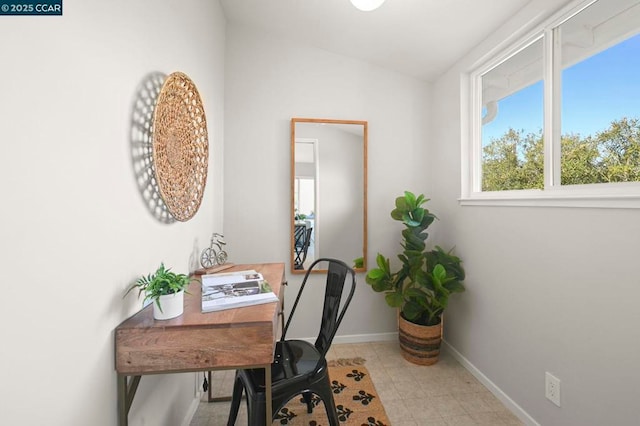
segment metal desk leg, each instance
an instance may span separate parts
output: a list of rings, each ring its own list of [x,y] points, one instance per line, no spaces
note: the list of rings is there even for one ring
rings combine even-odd
[[[232,401],[232,397],[230,396],[226,396],[214,397],[213,394],[213,390],[212,371],[208,371],[208,380],[208,387],[207,394],[208,392],[208,397],[207,401],[210,402],[225,402]]]
[[[125,375],[117,374],[117,398],[118,420],[119,426],[128,426],[128,416],[141,376],[133,376],[131,383],[127,383],[129,376]]]

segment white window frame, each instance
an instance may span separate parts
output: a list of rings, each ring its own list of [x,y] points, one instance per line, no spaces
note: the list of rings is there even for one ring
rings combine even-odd
[[[573,185],[560,185],[560,95],[561,91],[560,82],[561,68],[553,65],[558,63],[560,50],[551,45],[559,39],[553,35],[560,25],[598,0],[581,0],[572,2],[497,54],[488,55],[479,61],[481,65],[462,75],[461,82],[462,143],[461,184],[461,196],[459,200],[461,205],[521,206],[611,208],[640,208],[640,182],[625,182]],[[533,189],[498,191],[481,191],[482,156],[481,119],[482,83],[481,76],[510,58],[541,38],[544,44],[543,72],[544,96],[544,189]]]

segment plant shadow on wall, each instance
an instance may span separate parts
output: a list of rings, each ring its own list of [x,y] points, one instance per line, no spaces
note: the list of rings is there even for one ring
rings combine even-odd
[[[439,246],[427,251],[425,242],[429,235],[425,231],[437,217],[421,205],[429,201],[422,194],[417,197],[411,192],[405,191],[404,196],[397,197],[391,215],[394,220],[401,221],[404,225],[402,246],[404,250],[398,256],[402,264],[399,270],[392,272],[389,259],[378,253],[376,260],[378,267],[367,272],[366,281],[377,292],[384,292],[386,302],[392,307],[399,309],[399,339],[403,357],[414,364],[428,365],[437,363],[442,333],[442,316],[451,295],[465,290],[462,282],[465,278],[465,272],[461,265],[461,260],[450,251],[445,251]]]

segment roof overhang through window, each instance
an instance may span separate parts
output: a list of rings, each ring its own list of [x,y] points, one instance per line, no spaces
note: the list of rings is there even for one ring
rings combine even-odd
[[[561,48],[561,67],[565,69],[614,45],[639,33],[638,24],[640,20],[640,0],[620,0],[615,2],[609,1],[595,2],[582,9],[551,24],[549,28],[561,27],[557,34]],[[542,80],[544,71],[541,33],[538,38],[532,38],[529,45],[540,42],[540,49],[523,46],[518,55],[506,60],[483,75],[482,98],[484,107],[499,101],[528,86]]]

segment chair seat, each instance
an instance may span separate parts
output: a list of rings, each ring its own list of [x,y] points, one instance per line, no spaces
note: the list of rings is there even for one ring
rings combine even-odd
[[[313,378],[317,376],[322,376],[323,371],[327,368],[326,361],[315,347],[306,341],[298,340],[278,341],[275,350],[274,362],[271,367],[272,381],[272,392],[277,393],[284,387],[291,388],[300,388],[302,382],[307,381],[314,382]],[[258,398],[264,398],[265,384],[265,377],[263,369],[250,369],[239,371],[239,374],[243,375],[248,388],[262,395]],[[322,360],[319,365],[317,363]]]

